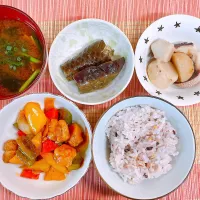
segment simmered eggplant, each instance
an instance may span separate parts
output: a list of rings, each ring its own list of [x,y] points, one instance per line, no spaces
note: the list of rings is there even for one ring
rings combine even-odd
[[[74,75],[74,80],[75,80],[77,85],[80,92],[81,93],[87,93],[106,87],[112,80],[116,78],[116,77],[119,73],[123,67],[125,63],[125,59],[123,57],[114,61],[110,61],[102,64],[98,66],[95,66],[89,67],[81,71]]]
[[[74,80],[73,79],[74,74],[83,69],[90,66],[99,65],[105,62],[110,61],[112,56],[113,56],[114,51],[108,46],[107,46],[103,40],[99,40],[95,42],[88,46],[76,56],[70,60],[61,65],[61,68],[64,73],[68,81]]]

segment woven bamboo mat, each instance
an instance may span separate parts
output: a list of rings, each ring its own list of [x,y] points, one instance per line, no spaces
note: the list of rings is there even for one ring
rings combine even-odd
[[[60,30],[73,21],[84,18],[100,18],[111,22],[118,26],[128,37],[132,45],[134,50],[137,43],[138,39],[142,33],[150,23],[159,18],[171,14],[188,14],[199,17],[200,1],[198,0],[0,0],[0,4],[8,5],[16,7],[24,11],[32,17],[40,26],[44,34],[49,49],[52,42]],[[189,120],[195,132],[197,148],[196,156],[196,160],[192,171],[187,179],[177,190],[165,197],[161,198],[163,200],[200,200],[200,103],[193,106],[180,108]],[[125,200],[126,198],[119,195],[111,190],[100,178],[92,162],[87,173],[75,187],[63,195],[53,198],[53,200]],[[104,111],[116,102],[131,96],[140,95],[147,95],[137,78],[135,73],[129,85],[123,93],[112,101],[99,106],[86,106],[78,104],[79,108],[83,110],[91,124],[93,128],[96,122]],[[26,94],[34,93],[48,92],[61,95],[52,82],[48,70],[47,70],[44,76],[38,84]],[[17,196],[0,185],[0,200],[15,200],[24,199]],[[1,108],[13,100],[9,100],[7,101],[0,101],[0,108]]]

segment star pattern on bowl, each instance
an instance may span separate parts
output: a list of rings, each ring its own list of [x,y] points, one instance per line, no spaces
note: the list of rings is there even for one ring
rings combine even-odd
[[[200,32],[200,26],[197,28],[195,28],[196,32]]]
[[[137,57],[136,58],[138,64],[136,67],[138,71],[137,75],[141,83],[144,83],[144,87],[146,91],[147,91],[152,95],[154,95],[158,97],[162,97],[168,99],[172,103],[177,106],[182,105],[186,106],[196,104],[194,103],[199,103],[200,99],[200,90],[197,88],[191,87],[193,88],[185,88],[184,90],[180,90],[176,87],[168,90],[167,92],[158,88],[155,88],[149,79],[147,72],[147,68],[149,63],[153,57],[151,49],[151,43],[155,40],[159,38],[164,38],[171,37],[175,44],[179,42],[179,35],[186,29],[190,29],[191,38],[198,41],[198,35],[200,35],[200,24],[198,20],[189,16],[183,16],[177,17],[175,16],[169,16],[169,21],[163,20],[156,21],[156,23],[151,25],[150,24],[151,28],[147,28],[141,36],[137,45],[136,52]],[[180,41],[189,42],[187,32],[182,35],[186,38]],[[192,18],[188,21],[184,21],[185,18]],[[172,32],[168,37],[168,31]]]
[[[174,26],[175,26],[175,28],[181,27],[180,26],[181,22],[178,23],[177,21]]]
[[[176,97],[180,100],[184,100],[184,97],[180,96],[178,96]]]
[[[144,80],[148,82],[148,80],[146,76],[143,76]]]
[[[200,91],[196,91],[198,92],[194,92],[194,95],[199,96],[200,95]]]
[[[145,39],[144,40],[146,45],[149,41],[149,39],[148,37]]]
[[[162,25],[159,27],[158,28],[158,32],[162,31],[164,28]]]
[[[156,90],[156,94],[158,95],[162,95],[162,93],[160,91]]]
[[[143,60],[141,56],[140,56],[139,60],[140,62],[141,64]]]

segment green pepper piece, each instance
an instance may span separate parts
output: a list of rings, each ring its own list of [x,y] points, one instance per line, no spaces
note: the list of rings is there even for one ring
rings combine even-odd
[[[80,164],[72,164],[72,165],[68,167],[69,172],[70,171],[79,169],[81,166]]]
[[[19,129],[18,124],[16,121],[13,125],[16,129]]]
[[[35,159],[31,159],[29,158],[24,154],[23,154],[21,149],[19,148],[16,152],[17,157],[26,165],[29,166],[33,165],[35,161]]]
[[[61,120],[65,120],[68,125],[70,125],[72,122],[72,115],[70,111],[64,108],[60,108],[59,111],[59,119]]]
[[[20,148],[22,153],[28,157],[29,159],[33,160],[37,157],[36,148],[32,142],[29,138],[25,136],[22,136],[18,138],[17,139],[16,141]]]
[[[86,157],[85,156],[85,154],[88,148],[89,142],[89,137],[87,129],[86,128],[84,135],[84,141],[76,148],[78,153],[79,153],[82,158]]]
[[[80,164],[81,165],[82,164],[84,159],[82,157],[80,154],[81,153],[77,153],[76,157],[73,159],[72,164]]]
[[[26,80],[24,84],[20,87],[19,92],[22,92],[23,91],[30,85],[40,72],[40,70],[38,69],[36,70],[35,70],[31,76],[30,76],[28,80]]]

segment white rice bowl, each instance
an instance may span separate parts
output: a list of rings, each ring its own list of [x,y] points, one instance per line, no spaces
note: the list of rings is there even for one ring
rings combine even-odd
[[[109,160],[112,167],[114,171],[118,173],[121,178],[126,182],[130,184],[138,183],[145,179],[151,179],[156,178],[170,171],[173,167],[171,163],[172,159],[180,153],[177,150],[178,138],[176,134],[176,130],[174,128],[167,119],[164,112],[160,110],[146,105],[140,106],[133,106],[125,108],[119,111],[113,116],[110,119],[107,125],[106,132],[107,136],[109,140],[110,146],[111,151]]]

